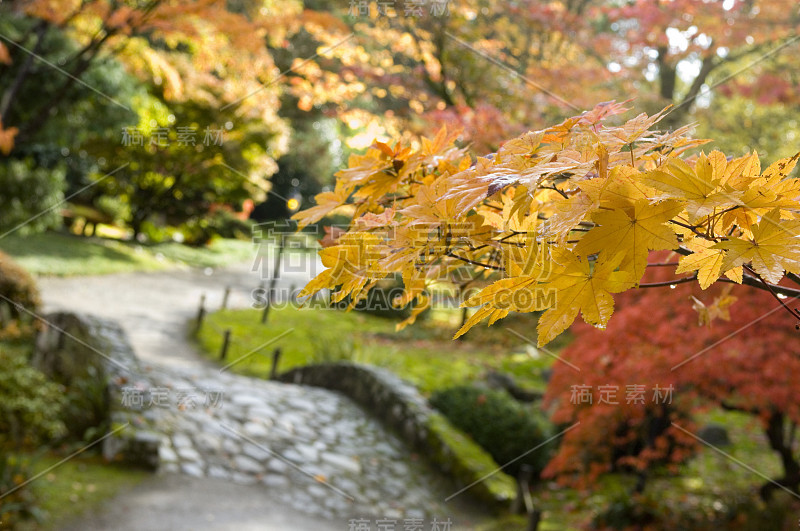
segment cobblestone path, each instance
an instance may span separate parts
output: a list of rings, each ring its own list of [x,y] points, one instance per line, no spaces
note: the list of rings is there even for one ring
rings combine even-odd
[[[181,483],[170,479],[169,491],[185,488],[185,496],[173,506],[147,505],[147,496],[134,497],[127,524],[115,523],[117,529],[198,529],[194,519],[201,512],[224,511],[222,520],[199,527],[211,529],[281,528],[292,529],[349,529],[354,518],[377,526],[378,521],[396,522],[396,529],[470,529],[481,515],[465,505],[468,500],[443,501],[459,487],[439,477],[378,422],[346,397],[321,389],[260,380],[228,373],[200,358],[186,338],[185,325],[194,313],[200,294],[206,292],[211,307],[226,285],[234,287],[231,305],[245,306],[249,303],[247,287],[256,287],[259,279],[244,266],[216,272],[210,276],[194,271],[131,274],[96,277],[40,279],[46,310],[72,310],[120,320],[153,383],[143,414],[156,421],[162,440],[160,475],[168,479],[178,475],[187,479]],[[192,502],[193,484],[204,479],[214,485],[234,484],[234,489],[216,488],[212,501]],[[248,498],[254,508],[263,499],[263,514],[256,509],[232,515],[226,508],[241,505]],[[311,517],[313,524],[274,524],[291,520],[291,513]],[[77,526],[86,529],[101,528],[102,514]],[[170,395],[165,404],[153,399],[153,393]],[[182,514],[185,525],[176,525],[174,516]],[[302,279],[289,277],[284,282],[302,283]],[[176,407],[176,399],[183,393],[182,407]],[[441,525],[451,519],[452,527]]]

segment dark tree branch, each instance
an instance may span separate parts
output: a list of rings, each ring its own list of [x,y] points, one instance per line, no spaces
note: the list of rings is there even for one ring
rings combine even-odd
[[[13,101],[30,71],[34,58],[34,54],[38,55],[42,45],[47,28],[47,21],[42,21],[35,27],[36,40],[32,48],[32,53],[25,52],[26,58],[20,67],[14,80],[10,86],[6,89],[0,102],[0,117],[5,117]]]

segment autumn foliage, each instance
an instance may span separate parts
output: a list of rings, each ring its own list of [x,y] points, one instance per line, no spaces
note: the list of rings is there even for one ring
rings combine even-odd
[[[669,270],[679,276],[674,282],[695,284],[704,290],[717,283],[746,284],[771,291],[777,304],[783,304],[777,295],[798,296],[799,289],[778,285],[784,278],[799,285],[800,180],[789,177],[799,155],[776,162],[763,170],[757,153],[734,158],[719,152],[688,154],[705,141],[690,139],[688,126],[668,133],[658,133],[654,126],[669,110],[654,116],[642,114],[616,126],[613,117],[627,110],[620,104],[606,103],[552,127],[523,134],[506,142],[496,153],[474,160],[454,144],[458,134],[442,129],[433,140],[423,139],[418,146],[375,144],[363,155],[352,155],[348,168],[337,173],[336,189],[316,196],[317,206],[294,215],[305,226],[347,204],[353,221],[333,246],[320,251],[326,270],[306,285],[303,296],[331,288],[336,299],[360,300],[379,280],[394,272],[402,274],[406,291],[397,304],[414,301],[419,312],[430,304],[428,290],[432,284],[468,282],[482,275],[491,282],[463,304],[478,308],[457,336],[486,318],[491,324],[513,312],[543,312],[538,325],[538,343],[543,346],[569,327],[580,313],[586,323],[604,329],[615,310],[614,295],[639,287],[661,285],[645,281],[646,270],[656,266],[647,260],[652,250],[672,250],[677,256]],[[465,267],[474,274],[462,275]]]
[[[546,406],[552,408],[554,422],[566,425],[579,424],[565,434],[556,457],[550,463],[545,473],[567,482],[589,485],[602,473],[615,469],[644,472],[656,464],[677,465],[703,444],[696,438],[697,428],[691,414],[711,407],[745,412],[756,416],[762,424],[769,443],[782,459],[786,475],[776,481],[796,490],[800,480],[789,434],[800,420],[796,391],[800,370],[800,348],[794,327],[795,320],[764,291],[750,288],[738,289],[738,302],[730,307],[730,285],[701,290],[697,285],[683,284],[667,290],[655,289],[633,290],[618,296],[618,309],[607,330],[600,331],[583,324],[573,326],[574,340],[560,355],[579,370],[557,361],[546,397]],[[590,386],[593,403],[575,404],[573,386]],[[647,281],[668,281],[675,278],[667,266],[648,272]],[[657,403],[653,396],[655,387],[673,388],[670,404]],[[646,390],[643,403],[630,402],[627,389],[638,384]],[[716,307],[723,318],[698,327],[708,307]],[[604,386],[618,389],[614,405],[600,396]],[[655,260],[671,260],[667,253],[659,253]]]

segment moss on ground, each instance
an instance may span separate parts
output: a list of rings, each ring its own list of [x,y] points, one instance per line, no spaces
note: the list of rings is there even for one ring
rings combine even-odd
[[[20,529],[56,529],[70,520],[79,517],[89,511],[102,507],[103,503],[122,492],[131,488],[152,475],[148,472],[119,465],[106,463],[99,455],[80,455],[59,464],[65,456],[49,453],[32,460],[32,474],[45,473],[30,484],[43,518],[41,522],[27,522]]]

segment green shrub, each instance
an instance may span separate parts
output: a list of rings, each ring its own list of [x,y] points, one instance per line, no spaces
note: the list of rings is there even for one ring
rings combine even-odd
[[[178,227],[184,238],[183,243],[187,245],[199,247],[207,245],[211,241],[214,236],[214,232],[207,218],[194,218],[189,220],[185,223]]]
[[[40,296],[33,277],[7,255],[0,251],[0,312],[0,340],[9,339],[16,339],[32,335],[34,328],[35,320],[29,312],[36,312],[40,304]]]
[[[66,185],[64,168],[50,169],[37,167],[31,159],[7,160],[0,164],[0,213],[0,234],[14,229],[21,234],[30,234],[61,226],[61,216],[56,206],[63,200]]]
[[[553,430],[542,411],[526,408],[514,400],[506,392],[483,389],[473,386],[458,386],[434,393],[430,399],[430,403],[441,412],[455,426],[467,434],[490,454],[499,465],[507,465],[503,470],[516,478],[523,464],[532,466],[537,476],[544,468],[553,452],[555,443],[549,443],[532,450],[552,436]]]
[[[238,218],[234,213],[224,209],[219,209],[209,216],[208,221],[209,228],[215,235],[223,238],[236,239],[251,239],[253,229],[252,222]]]
[[[644,529],[690,529],[698,531],[779,531],[796,528],[798,501],[786,492],[765,504],[749,492],[731,493],[721,493],[717,496],[700,496],[688,495],[676,500],[665,499],[657,489],[651,489],[641,494],[630,495],[619,493],[611,498],[607,506],[592,518],[587,528],[597,531],[632,531]]]
[[[31,475],[29,461],[16,454],[0,455],[0,507],[0,529],[13,529],[23,520],[39,516],[34,495],[24,484]]]
[[[104,195],[95,200],[95,205],[98,210],[112,219],[115,224],[122,224],[125,220],[130,218],[131,214],[129,204],[121,198],[117,196]]]
[[[400,321],[404,320],[410,316],[412,309],[411,303],[401,307],[395,307],[392,303],[394,299],[402,294],[404,290],[402,279],[398,276],[394,276],[379,281],[375,287],[368,293],[366,297],[355,305],[354,310],[383,318]],[[430,312],[429,308],[420,314],[417,318],[417,322],[424,320]],[[340,307],[345,308],[350,304],[351,299],[348,297],[339,303]]]
[[[12,347],[5,343],[0,343],[0,449],[7,451],[20,449],[24,446],[36,445],[43,441],[51,440],[64,434],[65,429],[60,417],[64,403],[64,387],[48,380],[44,374],[30,365],[27,358],[26,349],[18,346]]]
[[[64,400],[62,386],[50,382],[43,374],[28,364],[27,348],[0,342],[0,521],[3,526],[13,527],[20,519],[37,515],[35,500],[25,484],[30,475],[28,463],[18,454],[22,449],[33,448],[41,444],[61,437],[65,431],[60,415]]]
[[[650,529],[660,522],[658,502],[649,495],[636,495],[630,496],[616,496],[602,512],[595,516],[592,521],[592,529],[603,530],[619,530]]]

